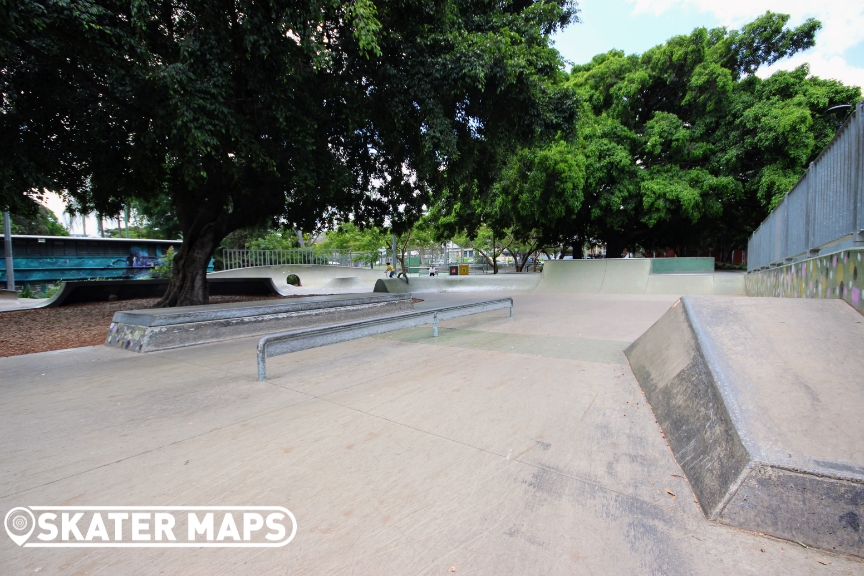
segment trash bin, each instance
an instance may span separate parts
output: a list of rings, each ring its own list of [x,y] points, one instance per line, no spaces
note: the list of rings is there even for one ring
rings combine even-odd
[[[457,265],[450,265],[449,268],[449,275],[458,275],[459,273],[459,266]]]
[[[458,274],[461,275],[468,275],[469,273],[469,265],[467,264],[460,264],[458,267]]]

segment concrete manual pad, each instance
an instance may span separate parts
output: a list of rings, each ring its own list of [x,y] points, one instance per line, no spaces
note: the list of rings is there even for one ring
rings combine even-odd
[[[272,358],[267,383],[255,381],[255,337],[139,355],[101,346],[0,359],[0,512],[31,505],[128,506],[285,506],[297,517],[298,529],[295,540],[281,548],[56,548],[24,548],[0,536],[0,574],[200,574],[215,575],[308,574],[508,574],[719,574],[855,574],[864,572],[864,564],[850,557],[811,549],[705,521],[631,371],[608,353],[641,335],[668,310],[675,297],[516,295],[516,317],[502,319],[499,311],[441,323],[442,331],[455,335],[442,345],[427,340],[368,338]],[[533,336],[592,341],[570,357]],[[523,338],[521,347],[501,344],[509,334]],[[447,294],[437,294],[429,304],[447,305]]]
[[[355,295],[307,297],[280,301],[268,300],[226,304],[126,311],[115,312],[105,345],[143,353],[174,348],[179,348],[254,335],[260,335],[288,330],[343,322],[411,311],[414,305],[409,294],[361,294]]]
[[[714,297],[685,297],[625,351],[632,367],[680,465],[686,474],[706,514],[716,521],[823,548],[864,557],[864,421],[861,417],[864,398],[864,318],[844,302],[827,300]]]

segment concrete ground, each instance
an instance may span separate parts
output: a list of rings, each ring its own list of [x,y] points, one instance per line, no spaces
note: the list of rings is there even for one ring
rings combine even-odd
[[[16,300],[0,300],[0,312],[9,311],[16,311],[32,309],[44,307],[44,304],[51,299],[45,298],[34,299],[26,298],[20,298]]]
[[[443,323],[437,341],[429,328],[409,330],[268,359],[268,382],[255,381],[255,338],[141,355],[102,346],[0,359],[0,511],[31,505],[267,505],[289,507],[298,521],[297,537],[282,549],[24,549],[0,537],[0,574],[388,574],[584,574],[861,574],[862,562],[705,521],[621,352],[673,304],[676,296],[632,295],[525,294],[515,296],[516,317],[497,311]],[[482,297],[475,294],[424,294],[419,307]]]

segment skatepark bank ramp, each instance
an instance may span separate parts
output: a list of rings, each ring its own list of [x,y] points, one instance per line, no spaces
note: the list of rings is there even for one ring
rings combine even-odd
[[[617,294],[681,294],[704,295],[745,295],[744,273],[713,272],[713,258],[683,258],[649,259],[638,259],[557,260],[546,262],[543,271],[543,278],[537,288],[537,292],[562,293]]]
[[[365,268],[329,265],[270,265],[235,269],[208,274],[208,279],[229,278],[269,278],[283,296],[315,292],[316,294],[339,293],[357,293],[372,292],[375,282],[383,276],[383,271]],[[289,275],[296,275],[300,280],[300,287],[286,283]]]
[[[764,298],[684,297],[624,352],[675,457],[687,478],[706,516],[720,523],[864,558],[864,421],[859,417],[864,398],[861,377],[864,372],[864,318],[844,302],[832,300]]]
[[[429,292],[516,292],[603,294],[745,295],[744,273],[726,272],[714,273],[714,258],[669,258],[665,259],[554,260],[545,262],[542,274],[530,273],[512,273],[410,278],[408,283],[401,279],[378,279],[374,291],[395,293],[406,292],[418,293]]]

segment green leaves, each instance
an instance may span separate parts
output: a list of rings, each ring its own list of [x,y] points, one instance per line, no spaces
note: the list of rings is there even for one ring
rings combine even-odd
[[[353,35],[359,46],[360,51],[367,59],[374,55],[380,57],[382,53],[378,43],[378,37],[382,24],[376,19],[377,9],[372,0],[355,0],[345,7],[345,16],[353,23]]]
[[[733,30],[712,48],[712,54],[725,67],[734,72],[736,79],[742,76],[754,74],[759,67],[772,64],[776,61],[815,46],[815,33],[821,28],[821,23],[811,18],[795,29],[789,29],[785,27],[790,15],[773,13],[769,11],[752,22],[748,23],[739,31]]]
[[[513,150],[486,205],[495,207],[486,219],[504,218],[499,228],[515,231],[523,237],[540,237],[557,245],[580,241],[609,244],[609,254],[619,254],[623,248],[665,248],[681,244],[743,247],[751,231],[790,188],[833,134],[833,126],[823,113],[831,106],[860,99],[860,90],[809,76],[806,67],[761,79],[753,75],[758,68],[812,46],[818,23],[811,20],[796,28],[785,28],[789,16],[767,13],[739,30],[699,28],[635,56],[613,51],[595,56],[590,63],[574,67],[565,83],[578,93],[571,101],[582,103],[575,135]]]

